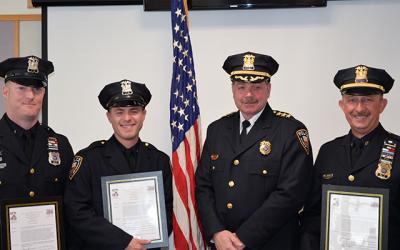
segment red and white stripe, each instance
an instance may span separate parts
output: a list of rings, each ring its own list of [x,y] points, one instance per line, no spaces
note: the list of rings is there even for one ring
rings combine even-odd
[[[174,241],[175,249],[180,250],[196,250],[205,249],[205,246],[200,227],[200,222],[197,210],[195,196],[195,172],[200,160],[201,146],[200,119],[199,117],[192,127],[186,132],[184,140],[172,154],[173,193],[174,198],[173,207],[173,217]]]

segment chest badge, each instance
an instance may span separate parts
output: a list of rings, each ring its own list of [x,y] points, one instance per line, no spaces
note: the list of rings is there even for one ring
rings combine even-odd
[[[394,156],[396,149],[397,142],[394,140],[389,139],[385,139],[384,144],[382,148],[381,154],[377,169],[376,168],[375,174],[377,177],[383,180],[387,180],[391,177],[391,173]]]
[[[59,152],[51,151],[49,152],[48,153],[48,159],[49,163],[55,166],[59,166],[61,164],[61,160]]]
[[[262,155],[269,155],[271,153],[272,147],[271,143],[268,141],[261,141],[260,144],[259,150]]]
[[[48,161],[51,165],[55,166],[59,166],[61,163],[61,157],[59,151],[58,143],[58,139],[55,137],[48,137],[48,143],[47,141],[48,149]]]

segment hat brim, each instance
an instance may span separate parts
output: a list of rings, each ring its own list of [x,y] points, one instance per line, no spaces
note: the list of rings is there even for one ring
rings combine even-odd
[[[346,95],[365,96],[372,95],[381,94],[385,93],[381,90],[376,88],[362,87],[352,87],[354,88],[350,88],[344,89],[341,91],[341,93]]]
[[[106,108],[117,107],[121,107],[136,106],[145,107],[146,105],[146,103],[143,98],[137,95],[125,95],[127,96],[121,95],[117,95],[112,98],[111,98],[109,102],[107,103]]]
[[[42,87],[46,87],[47,85],[47,83],[43,81],[38,79],[28,78],[20,78],[18,77],[14,78],[10,77],[12,78],[7,78],[7,81],[12,81],[18,84],[26,86],[32,86],[38,88]]]

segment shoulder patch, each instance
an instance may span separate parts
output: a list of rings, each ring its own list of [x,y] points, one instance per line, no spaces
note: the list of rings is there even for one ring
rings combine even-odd
[[[287,118],[291,118],[292,116],[291,114],[286,112],[275,110],[273,110],[274,115],[278,117]]]
[[[307,155],[309,155],[310,151],[310,139],[309,141],[308,131],[305,129],[300,129],[296,131],[296,135],[299,142],[303,148]]]
[[[73,160],[72,165],[70,169],[69,176],[69,180],[72,180],[75,175],[79,170],[81,166],[83,161],[83,157],[81,156],[76,155]]]

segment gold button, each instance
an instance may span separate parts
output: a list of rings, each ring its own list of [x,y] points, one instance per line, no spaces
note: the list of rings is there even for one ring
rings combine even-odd
[[[30,169],[30,174],[34,175],[33,174],[35,173],[35,169],[33,168]]]
[[[149,145],[149,143],[146,142],[145,145],[147,148]]]
[[[101,141],[101,144],[105,144],[105,141]]]
[[[227,207],[228,209],[232,209],[233,208],[233,204],[229,202],[228,204],[227,202]]]
[[[268,172],[267,170],[263,170],[262,172],[265,176]]]
[[[348,178],[349,181],[352,182],[356,179],[355,178],[353,175],[349,175]]]
[[[235,185],[234,181],[230,180],[232,181],[229,181],[228,185],[230,186],[228,187],[233,187]]]
[[[240,161],[236,159],[235,159],[233,163],[235,166],[239,165]]]
[[[58,182],[60,180],[57,178],[58,177],[54,178],[54,182]]]
[[[34,197],[35,196],[35,192],[34,191],[30,191],[29,194],[30,197]]]

